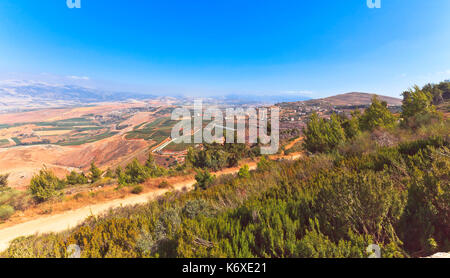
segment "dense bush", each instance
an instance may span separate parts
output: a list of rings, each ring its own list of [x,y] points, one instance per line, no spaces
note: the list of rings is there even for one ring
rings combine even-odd
[[[389,110],[386,102],[380,102],[376,96],[374,96],[371,104],[364,112],[359,119],[360,123],[360,130],[367,130],[372,131],[378,128],[390,128],[395,126],[396,120],[394,116]]]
[[[154,159],[152,154],[150,153],[145,165],[143,165],[136,159],[135,159],[125,167],[123,171],[119,166],[116,170],[116,175],[118,179],[119,184],[126,186],[139,184],[144,182],[150,178],[159,177],[167,175],[169,172],[165,169],[157,165]]]
[[[247,165],[245,165],[241,168],[240,169],[238,173],[238,176],[241,178],[249,178],[250,176],[249,166]]]
[[[307,126],[303,131],[305,135],[304,145],[305,149],[312,153],[323,152],[330,152],[332,151],[345,141],[345,132],[341,125],[340,121],[336,115],[332,115],[330,120],[328,120],[321,118],[315,113],[313,113],[308,121]]]
[[[138,194],[142,193],[144,189],[143,186],[139,185],[137,185],[134,187],[133,188],[131,192],[134,194]]]
[[[197,180],[196,188],[202,189],[206,189],[212,185],[216,178],[216,177],[206,170],[197,170],[197,174],[195,177],[196,182]]]
[[[237,144],[239,143],[232,144],[226,143],[222,144],[214,143],[212,144],[204,144],[204,148],[200,150],[191,148],[188,149],[188,153],[186,159],[186,163],[190,166],[195,168],[208,169],[215,171],[217,171],[227,167],[235,167],[242,158],[258,156],[260,154],[258,144],[250,148],[245,144]]]
[[[88,183],[88,179],[85,175],[84,173],[78,173],[75,171],[73,171],[68,175],[66,177],[67,184],[72,185],[79,185],[86,184]]]
[[[0,208],[0,221],[3,221],[9,219],[15,212],[14,208],[12,206],[6,205],[1,205]]]
[[[8,180],[9,174],[3,174],[5,175],[0,175],[0,190],[7,188],[8,184]]]
[[[42,169],[39,173],[32,178],[30,184],[29,189],[31,193],[35,200],[39,202],[43,202],[48,200],[58,194],[58,190],[62,189],[65,185],[63,181],[57,178],[52,171],[46,169]]]
[[[402,112],[401,116],[402,118],[402,126],[415,129],[421,126],[429,124],[434,122],[438,122],[442,120],[442,116],[436,112],[436,108],[433,104],[433,97],[432,92],[428,91],[425,89],[421,89],[417,86],[414,86],[413,88],[403,93],[403,97]]]

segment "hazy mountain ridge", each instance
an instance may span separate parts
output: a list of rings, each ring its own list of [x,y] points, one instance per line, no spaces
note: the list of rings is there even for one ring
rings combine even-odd
[[[0,112],[13,111],[17,111],[29,109],[48,108],[62,107],[91,104],[92,103],[107,102],[124,101],[133,99],[138,100],[155,98],[157,96],[146,94],[142,94],[126,92],[113,92],[90,88],[72,85],[58,85],[39,82],[9,81],[0,83]]]

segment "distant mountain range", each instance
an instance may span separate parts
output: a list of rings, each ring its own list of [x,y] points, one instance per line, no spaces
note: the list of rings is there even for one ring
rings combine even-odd
[[[266,103],[273,104],[279,102],[284,102],[305,101],[311,98],[298,94],[287,93],[287,94],[280,93],[275,95],[266,95],[260,94],[262,95],[246,94],[230,94],[223,97],[223,99],[228,103],[232,102],[241,103]]]
[[[104,102],[113,102],[135,100],[157,99],[162,97],[155,95],[134,93],[128,92],[114,92],[72,85],[58,85],[41,82],[25,81],[0,81],[0,112],[18,112],[32,109],[53,108],[86,105]],[[370,104],[373,94],[353,92],[326,98],[310,100],[306,97],[299,94],[292,93],[272,95],[234,94],[212,97],[211,99],[219,103],[239,105],[246,104],[271,104],[283,102],[286,103],[294,103],[301,102],[309,104],[320,103],[326,103],[332,106],[344,106],[365,105]],[[382,101],[386,101],[391,106],[398,106],[402,104],[400,99],[384,96],[378,96]],[[178,104],[183,104],[186,98],[180,97],[176,97],[181,102]]]
[[[157,98],[153,95],[124,92],[111,92],[95,89],[71,85],[57,85],[39,82],[9,81],[0,83],[0,112],[11,111],[19,111],[29,109],[62,107],[91,104],[93,103],[106,102],[124,101],[133,99],[137,100]]]

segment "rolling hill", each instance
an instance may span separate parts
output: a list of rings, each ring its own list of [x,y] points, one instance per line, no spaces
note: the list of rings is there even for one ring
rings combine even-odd
[[[371,104],[374,94],[355,92],[350,93],[342,94],[322,99],[318,99],[324,101],[336,106],[357,105],[367,105]],[[385,96],[377,95],[381,101],[386,101],[389,106],[399,106],[403,103],[401,99]]]
[[[306,101],[301,101],[286,103],[281,103],[280,106],[286,106],[299,104],[314,105],[342,106],[361,106],[370,105],[372,98],[375,94],[356,92],[351,92],[349,93],[341,94],[325,98],[308,100]],[[401,99],[385,96],[377,95],[381,101],[386,101],[389,106],[401,106],[402,102]]]

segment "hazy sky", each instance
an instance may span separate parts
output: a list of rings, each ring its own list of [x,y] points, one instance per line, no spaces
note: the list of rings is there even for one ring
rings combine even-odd
[[[372,92],[396,96],[415,83],[435,82],[450,78],[450,0],[381,0],[382,9],[368,9],[365,0],[202,0],[81,0],[82,9],[67,9],[66,0],[0,0],[0,80],[15,78],[60,82],[150,93],[203,95],[244,94],[301,94],[316,97],[352,91]]]

